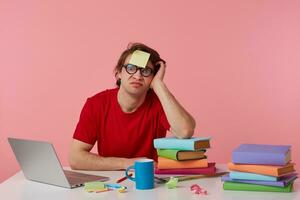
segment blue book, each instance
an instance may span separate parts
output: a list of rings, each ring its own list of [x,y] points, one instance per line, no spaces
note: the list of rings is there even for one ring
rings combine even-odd
[[[286,165],[291,159],[291,154],[290,147],[292,146],[286,145],[273,145],[253,144],[242,144],[232,152],[232,162],[238,164],[252,164],[273,165]]]
[[[160,138],[154,139],[154,147],[157,149],[168,149],[187,150],[196,150],[210,148],[210,138],[208,137],[203,138],[197,137],[186,139],[181,139],[173,137],[170,137],[166,138]]]
[[[287,175],[281,178],[277,181],[264,181],[248,180],[244,180],[234,179],[230,178],[228,174],[221,177],[221,181],[227,181],[232,182],[245,183],[261,185],[276,186],[280,187],[284,187],[288,185],[288,184],[298,178],[296,173],[292,173],[294,174]]]
[[[232,179],[250,180],[265,181],[277,181],[277,177],[273,176],[263,175],[254,173],[240,172],[232,171],[229,173],[229,177]]]

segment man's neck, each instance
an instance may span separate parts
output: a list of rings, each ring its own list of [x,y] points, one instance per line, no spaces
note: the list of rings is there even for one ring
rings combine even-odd
[[[143,103],[147,94],[147,93],[144,94],[140,96],[136,95],[132,95],[124,90],[125,89],[120,88],[118,91],[118,95],[117,96],[118,102],[123,112],[127,113],[131,113],[136,111]]]

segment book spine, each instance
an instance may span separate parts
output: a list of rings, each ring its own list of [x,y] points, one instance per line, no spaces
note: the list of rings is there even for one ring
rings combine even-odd
[[[158,156],[174,160],[178,160],[177,154],[178,156],[178,151],[171,150],[157,149],[157,152]]]
[[[261,167],[257,165],[236,165],[232,163],[229,163],[228,166],[229,170],[234,171],[239,171],[253,173],[267,175],[274,176],[278,176],[278,170],[275,168],[271,169],[270,167],[266,168],[266,167],[262,165]]]
[[[289,183],[288,185],[284,187],[272,186],[261,185],[245,183],[228,182],[224,182],[223,185],[223,189],[226,190],[232,190],[249,191],[258,191],[275,192],[291,192],[292,190],[293,183]]]
[[[196,160],[184,161],[175,161],[170,159],[159,157],[158,156],[158,161],[157,168],[160,169],[168,169],[189,168],[203,168],[208,167],[208,164],[207,159]]]
[[[237,172],[231,172],[230,171],[229,176],[232,179],[249,180],[266,181],[277,181],[277,177],[264,175],[253,173]]]
[[[167,140],[169,141],[163,140],[154,140],[154,147],[157,149],[167,149],[184,150],[195,150],[194,145],[194,141],[184,140],[179,140],[181,141],[175,140]]]
[[[256,184],[261,185],[265,185],[274,186],[283,187],[287,185],[292,181],[293,181],[298,177],[296,176],[292,177],[285,180],[277,181],[264,181],[248,180],[242,180],[232,179],[228,176],[230,175],[225,175],[223,176],[222,176],[221,180],[222,182],[226,181],[242,183]]]
[[[261,153],[243,152],[233,152],[232,157],[232,161],[233,163],[246,164],[255,164],[274,165],[285,165],[286,163],[285,159],[285,155],[279,154]]]

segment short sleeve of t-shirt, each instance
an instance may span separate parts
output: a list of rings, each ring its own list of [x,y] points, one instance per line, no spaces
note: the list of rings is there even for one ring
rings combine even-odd
[[[94,108],[92,100],[89,98],[88,98],[81,112],[80,116],[79,121],[76,128],[74,133],[73,138],[89,144],[94,145],[97,140],[98,133],[97,126],[97,116],[95,113],[95,108]]]

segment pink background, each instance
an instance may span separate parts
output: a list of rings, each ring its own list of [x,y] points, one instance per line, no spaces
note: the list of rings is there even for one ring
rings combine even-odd
[[[68,165],[67,159],[68,147],[82,107],[87,97],[105,89],[114,87],[113,68],[120,54],[129,42],[143,42],[157,49],[168,64],[165,80],[170,89],[178,99],[191,113],[197,121],[196,136],[212,136],[212,149],[208,151],[209,160],[221,163],[230,161],[231,152],[238,144],[246,142],[251,143],[292,144],[293,161],[300,164],[300,57],[299,1],[264,0],[234,1],[141,1],[100,1],[48,0],[43,1],[33,0],[21,1],[0,0],[0,156],[0,183],[20,170],[7,141],[8,136],[51,141],[54,145],[63,164]]]

